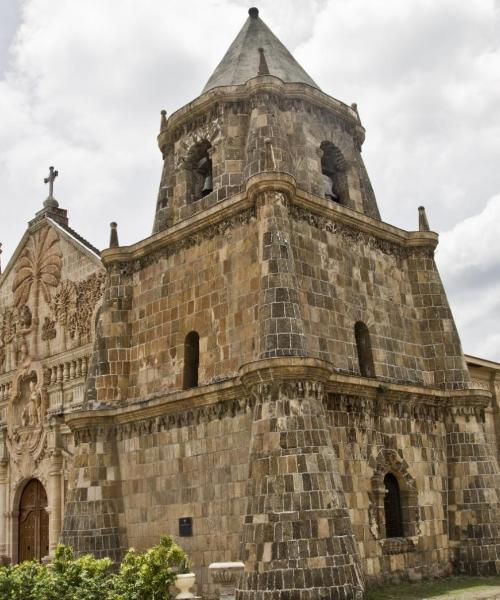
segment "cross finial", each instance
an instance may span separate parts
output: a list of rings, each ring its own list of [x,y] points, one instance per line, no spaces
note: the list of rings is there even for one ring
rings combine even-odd
[[[58,171],[53,168],[55,167],[51,166],[49,168],[49,173],[48,177],[44,178],[44,182],[45,184],[49,183],[49,194],[47,198],[44,203],[44,207],[53,207],[57,208],[59,206],[58,203],[53,196],[53,188],[55,179],[58,175]]]

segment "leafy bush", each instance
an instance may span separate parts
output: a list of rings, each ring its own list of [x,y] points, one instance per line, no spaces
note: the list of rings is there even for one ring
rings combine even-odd
[[[174,583],[176,575],[172,568],[176,568],[176,572],[184,571],[184,566],[188,564],[187,557],[183,550],[168,537],[162,537],[159,544],[144,553],[137,553],[134,549],[129,550],[120,566],[119,574],[114,578],[113,584],[114,588],[109,600],[168,600],[172,597],[169,591],[170,585]]]
[[[75,558],[72,549],[63,545],[58,545],[53,562],[46,565],[35,562],[26,562],[13,566],[0,567],[0,599],[5,600],[91,600],[169,600],[173,597],[169,590],[175,579],[176,573],[184,570],[189,564],[186,554],[171,538],[165,536],[160,539],[160,543],[144,553],[129,550],[119,568],[118,572],[113,572],[111,559],[97,559],[90,555]]]

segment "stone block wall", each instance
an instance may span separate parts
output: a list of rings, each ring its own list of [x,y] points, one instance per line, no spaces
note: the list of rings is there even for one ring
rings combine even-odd
[[[388,398],[386,394],[377,394],[376,399],[332,392],[327,397],[327,414],[334,450],[338,458],[338,467],[355,535],[363,561],[367,581],[387,581],[410,578],[414,580],[431,576],[442,576],[451,572],[451,561],[447,522],[447,501],[448,479],[446,440],[446,430],[438,408],[431,406],[415,407],[404,398]],[[386,538],[383,499],[383,476],[388,473],[395,474],[402,493],[404,538]]]
[[[133,548],[144,549],[158,543],[160,534],[172,535],[187,552],[197,575],[198,592],[204,597],[214,597],[214,589],[210,585],[208,566],[211,562],[234,561],[239,554],[240,533],[246,508],[246,486],[248,478],[248,458],[252,408],[246,401],[233,399],[214,405],[186,411],[132,424],[123,428],[117,445],[123,477],[124,518],[127,525],[128,542]],[[193,537],[179,537],[179,518],[192,517]]]
[[[181,389],[183,385],[184,345],[186,335],[191,331],[197,331],[200,337],[200,353],[199,384],[202,385],[233,376],[241,364],[254,358],[256,351],[260,274],[257,256],[257,234],[252,211],[247,211],[230,222],[223,224],[217,229],[203,233],[176,249],[167,248],[165,254],[155,257],[143,268],[133,273],[133,289],[129,386],[128,399],[143,397],[167,389]]]
[[[212,90],[205,99],[202,116],[196,109],[203,97],[175,113],[163,125],[159,137],[159,144],[164,160],[153,233],[159,232],[243,191],[248,178],[258,173],[274,170],[292,175],[301,189],[324,198],[324,185],[321,168],[322,142],[330,142],[335,146],[338,158],[337,162],[346,183],[347,196],[344,202],[345,206],[380,220],[375,196],[361,154],[364,131],[356,110],[319,92],[314,92],[315,98],[304,99],[303,93],[286,93],[290,86],[273,77],[265,77],[268,88],[265,92],[253,91],[251,81],[245,90],[238,89],[239,100],[217,102],[224,94],[224,90]],[[192,197],[191,173],[196,167],[192,159],[200,143],[209,143],[213,170],[213,191],[203,198]]]
[[[415,305],[405,259],[398,254],[401,249],[361,233],[352,231],[339,224],[292,207],[292,244],[309,348],[311,353],[332,363],[336,369],[346,373],[359,374],[359,367],[354,332],[355,323],[362,320],[369,329],[374,358],[376,376],[393,382],[423,384],[425,365],[422,358],[422,338],[420,333],[418,315]]]
[[[449,387],[467,387],[469,378],[458,335],[432,255],[432,250],[409,250],[399,246],[292,205],[292,245],[309,350],[311,354],[332,362],[337,370],[353,374],[360,373],[353,327],[358,320],[364,322],[369,329],[374,358],[376,376],[380,379],[399,383]],[[421,283],[432,279],[433,285]],[[427,358],[430,351],[433,359]]]

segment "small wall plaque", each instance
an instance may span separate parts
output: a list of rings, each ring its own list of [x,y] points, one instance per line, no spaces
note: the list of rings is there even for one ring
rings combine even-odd
[[[182,517],[184,518],[179,518],[179,536],[184,537],[188,537],[193,535],[192,530],[192,524],[193,526],[192,520],[193,522],[192,517]]]

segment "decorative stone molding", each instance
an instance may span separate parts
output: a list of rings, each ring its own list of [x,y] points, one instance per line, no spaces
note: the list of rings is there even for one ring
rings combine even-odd
[[[376,457],[370,457],[369,463],[374,472],[371,479],[370,505],[368,510],[369,514],[370,530],[375,539],[385,538],[384,547],[391,539],[404,540],[420,535],[420,511],[418,501],[418,493],[415,480],[409,472],[409,467],[405,460],[394,450],[383,449]],[[386,538],[385,527],[385,517],[384,500],[386,493],[384,478],[387,473],[393,474],[399,482],[402,514],[403,522],[404,538]],[[392,544],[394,549],[405,546],[404,544]],[[396,553],[395,551],[385,553]]]
[[[371,249],[376,249],[388,255],[393,255],[400,259],[405,259],[409,257],[413,257],[434,258],[434,250],[430,247],[407,247],[368,234],[354,227],[338,222],[317,214],[303,207],[293,204],[290,208],[290,213],[291,217],[299,221],[306,222],[311,226],[333,234],[337,234],[346,244],[358,243]]]
[[[200,143],[207,140],[213,148],[221,140],[222,119],[219,117],[214,120],[208,120],[189,133],[180,143],[175,155],[174,168],[177,170],[189,164],[189,158],[193,148]]]
[[[92,411],[93,421],[82,425],[69,421],[69,425],[73,428],[75,445],[113,439],[122,440],[132,437],[148,435],[177,428],[198,425],[225,418],[247,413],[253,409],[255,402],[255,396],[245,396],[225,400],[204,406],[189,408],[181,408],[176,412],[144,418],[139,417],[129,422],[117,423],[114,417],[106,415],[99,415],[96,411]],[[171,410],[170,406],[167,410]]]
[[[384,555],[393,555],[414,552],[417,550],[417,538],[411,537],[407,537],[403,538],[387,538],[381,541],[382,550]]]
[[[379,416],[388,417],[436,421],[442,419],[444,415],[444,407],[439,403],[439,399],[424,395],[420,396],[406,395],[402,392],[399,397],[376,397],[357,396],[332,392],[327,394],[326,401],[327,410],[352,413],[359,415],[362,419],[366,416],[375,417]]]
[[[313,115],[329,126],[336,126],[361,137],[364,128],[360,125],[358,113],[347,105],[307,85],[300,83],[286,83],[276,77],[270,75],[251,79],[244,85],[220,87],[207,92],[186,106],[173,113],[168,119],[167,128],[157,137],[160,149],[171,140],[176,140],[229,112],[248,114],[253,107],[272,101],[279,110],[284,112],[288,111],[305,112]]]

